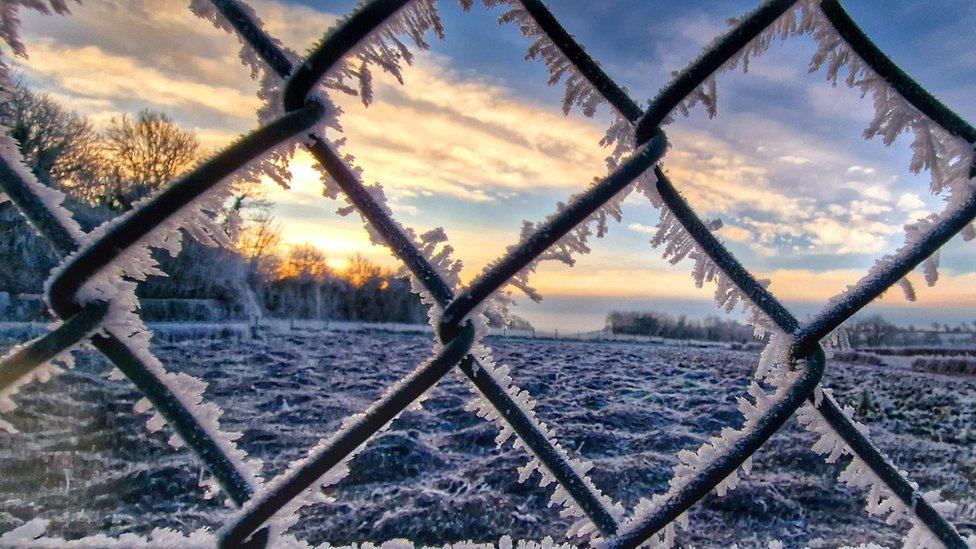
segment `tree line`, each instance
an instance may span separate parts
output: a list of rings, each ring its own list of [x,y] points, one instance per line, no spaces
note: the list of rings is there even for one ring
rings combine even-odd
[[[929,327],[918,327],[911,325],[904,327],[897,326],[879,315],[871,315],[862,317],[856,317],[844,325],[846,333],[852,347],[857,348],[898,347],[937,346],[943,342],[943,336],[952,335],[954,340],[963,340],[968,339],[976,343],[976,320],[971,323],[963,321],[955,325],[944,323],[933,322]]]
[[[612,333],[619,334],[652,336],[672,339],[746,343],[755,340],[752,327],[734,320],[710,316],[703,319],[690,319],[683,315],[675,316],[660,312],[614,311],[607,316],[606,326]],[[932,323],[930,327],[924,328],[913,326],[899,327],[878,314],[853,318],[844,324],[846,337],[853,348],[899,347],[933,345],[942,344],[944,335],[951,335],[958,339],[970,339],[976,343],[976,321],[969,323],[964,321],[955,325]]]
[[[167,277],[151,277],[136,289],[145,304],[142,314],[148,320],[179,320],[199,316],[196,320],[239,319],[262,315],[292,318],[337,319],[388,322],[425,322],[428,308],[410,291],[409,281],[359,255],[349,259],[348,269],[331,269],[324,253],[310,244],[287,246],[282,244],[281,228],[272,215],[273,205],[262,197],[261,187],[234,188],[234,196],[220,220],[234,246],[228,249],[208,247],[186,238],[183,252],[174,259],[164,252],[155,255]],[[111,119],[102,127],[20,82],[12,87],[10,100],[0,106],[0,123],[19,144],[25,162],[41,183],[60,190],[67,196],[65,204],[86,231],[132,208],[138,201],[189,170],[209,154],[194,134],[160,111],[142,110],[134,116],[124,115]],[[58,261],[52,249],[34,232],[9,202],[0,203],[0,274],[0,316],[5,306],[23,296],[37,296],[43,292],[42,284]],[[23,314],[30,316],[45,314],[41,305]]]
[[[202,158],[205,152],[193,132],[182,128],[164,113],[147,109],[140,111],[134,118],[126,114],[110,119],[104,128],[96,129],[92,121],[60,105],[48,95],[34,92],[21,81],[12,86],[9,99],[0,108],[0,121],[18,143],[25,162],[39,180],[46,185],[58,188],[80,203],[117,212],[129,210],[136,201],[146,196],[192,167]]]
[[[606,326],[613,334],[642,335],[672,339],[746,343],[755,340],[753,328],[738,321],[711,316],[701,319],[691,319],[683,315],[675,316],[660,312],[614,311],[607,315]]]

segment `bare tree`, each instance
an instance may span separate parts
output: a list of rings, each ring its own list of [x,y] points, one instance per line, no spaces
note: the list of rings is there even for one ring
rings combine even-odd
[[[327,264],[324,252],[310,243],[291,246],[285,258],[279,274],[283,278],[289,278],[294,277],[312,280],[321,281],[332,275],[332,270]]]
[[[181,128],[165,114],[147,109],[140,112],[134,121],[125,115],[118,119],[113,118],[108,129],[104,132],[102,143],[105,169],[96,188],[91,189],[94,197],[113,209],[129,210],[134,202],[169,182],[191,168],[201,154],[201,147],[194,133]]]
[[[372,281],[388,278],[392,278],[392,273],[387,273],[378,265],[372,262],[358,253],[350,259],[350,263],[345,273],[344,277],[354,286],[361,287]]]
[[[129,210],[134,202],[187,171],[201,155],[201,147],[194,133],[181,128],[163,113],[149,110],[142,110],[133,121],[128,115],[112,119],[107,129],[99,136],[89,120],[61,106],[48,95],[31,90],[21,81],[16,81],[10,89],[9,100],[0,103],[0,125],[9,127],[11,136],[17,140],[26,163],[40,181],[49,186],[59,187],[76,199],[94,205],[104,205],[116,210]]]
[[[90,182],[97,168],[96,135],[89,121],[57,104],[50,96],[30,90],[21,80],[15,80],[6,87],[0,105],[0,125],[9,128],[10,134],[19,144],[20,151],[28,167],[41,182],[49,186],[63,188],[71,194],[72,186]],[[22,216],[7,202],[0,205],[0,266],[0,291],[13,294],[41,292],[43,280],[57,262],[53,249],[31,229]]]
[[[269,280],[276,277],[281,263],[279,252],[281,241],[281,228],[275,219],[272,212],[273,203],[265,199],[248,200],[248,206],[240,209],[240,220],[236,223],[232,233],[234,237],[235,249],[248,260],[251,272],[257,274],[261,280]]]
[[[893,344],[898,331],[897,327],[889,322],[879,315],[872,315],[867,317],[856,317],[847,324],[847,329],[852,345],[859,346],[874,347]]]
[[[49,95],[32,91],[21,81],[16,81],[10,89],[9,100],[0,104],[0,124],[10,128],[10,134],[19,144],[21,152],[28,166],[39,180],[49,186],[60,186],[69,192],[90,184],[98,169],[100,159],[97,153],[97,136],[88,120],[56,103]]]

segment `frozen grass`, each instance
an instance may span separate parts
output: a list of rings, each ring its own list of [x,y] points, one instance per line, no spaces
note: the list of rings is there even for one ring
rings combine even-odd
[[[188,531],[211,525],[227,511],[216,501],[206,502],[194,488],[201,469],[187,452],[172,452],[161,435],[150,439],[131,410],[138,396],[127,383],[104,380],[104,360],[82,353],[76,369],[42,387],[27,387],[10,419],[24,433],[0,437],[0,533],[38,516],[52,520],[47,534],[71,538],[98,533],[148,532],[156,526]],[[559,430],[564,446],[596,464],[590,475],[607,494],[631,509],[640,497],[665,490],[680,449],[694,449],[725,426],[742,422],[734,399],[745,392],[757,359],[755,353],[633,344],[499,339],[490,342],[500,363],[510,364],[516,382],[535,396],[539,417]],[[451,376],[436,389],[421,411],[409,411],[351,462],[351,474],[329,492],[336,501],[307,508],[293,533],[310,541],[341,543],[406,537],[425,544],[470,539],[561,537],[572,519],[560,517],[556,508],[547,508],[550,490],[517,482],[522,452],[495,449],[496,429],[463,409],[470,392]],[[245,432],[240,445],[276,474],[337,427],[345,416],[365,408],[390,384],[430,353],[429,335],[357,331],[303,332],[246,341],[198,340],[157,344],[153,348],[172,371],[186,371],[211,383],[207,395],[225,409],[226,428]],[[752,474],[724,498],[708,497],[691,511],[692,528],[678,539],[699,546],[753,545],[777,537],[789,546],[834,547],[871,541],[897,546],[900,532],[862,513],[863,495],[836,484],[837,469],[809,450],[815,439],[793,421],[756,455]],[[976,380],[833,361],[824,379],[841,403],[853,405],[884,452],[926,489],[942,488],[945,499],[964,503],[953,519],[965,535],[976,531],[976,459],[968,451],[976,442],[976,431],[969,425],[976,412]]]

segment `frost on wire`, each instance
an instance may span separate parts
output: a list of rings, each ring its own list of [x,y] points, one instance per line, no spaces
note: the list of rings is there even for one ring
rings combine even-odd
[[[80,226],[62,205],[65,197],[60,191],[41,184],[25,164],[16,141],[9,136],[9,129],[0,125],[0,159],[23,181],[27,182],[33,192],[71,237],[79,241],[85,236]],[[20,8],[32,9],[44,14],[55,13],[61,15],[68,14],[68,5],[61,0],[52,0],[49,5],[41,1],[20,0],[0,3],[0,39],[7,43],[14,55],[27,58],[27,50],[20,38]],[[35,368],[0,390],[0,414],[9,413],[17,407],[12,397],[24,386],[34,381],[45,382],[62,372],[64,368],[71,368],[75,365],[72,350],[68,349],[46,363]],[[9,66],[2,56],[4,52],[0,48],[0,101],[8,101],[10,81]],[[18,432],[14,426],[0,417],[0,429],[12,433]],[[8,355],[14,354],[27,344],[12,348]],[[4,193],[0,191],[0,204],[9,200]],[[52,330],[60,326],[62,322],[54,322]]]
[[[151,274],[162,274],[149,252],[150,247],[167,249],[172,253],[178,253],[181,239],[181,228],[208,245],[217,243],[223,234],[213,223],[211,214],[219,209],[219,191],[217,199],[204,200],[171,220],[165,230],[154,234],[146,241],[134,247],[88,282],[78,298],[82,303],[102,299],[110,302],[110,313],[98,332],[113,335],[128,346],[151,375],[170,390],[223,452],[245,475],[251,485],[260,485],[260,462],[249,458],[234,442],[241,434],[224,432],[218,424],[222,412],[216,405],[202,401],[207,383],[192,376],[167,372],[149,350],[151,333],[138,316],[138,302],[134,294],[136,282]],[[0,157],[41,201],[79,250],[95,240],[111,225],[118,222],[120,218],[110,221],[86,235],[62,203],[65,197],[61,192],[41,184],[25,166],[16,143],[5,134],[0,139]],[[34,380],[45,381],[60,371],[58,365],[72,367],[71,349],[67,349],[48,364],[41,365],[6,388],[0,398],[0,412],[12,410],[15,404],[10,397],[23,385]],[[17,7],[22,3],[6,2],[2,7],[3,37],[15,52],[25,55],[22,44],[17,39]],[[158,414],[153,414],[148,421],[149,431],[158,431],[165,423]],[[216,493],[217,485],[211,477],[200,481],[207,489],[207,498]],[[48,13],[42,2],[23,2],[24,6]],[[143,398],[135,406],[136,412],[148,412],[151,406]],[[67,13],[64,2],[52,1],[52,7],[56,13]],[[168,441],[176,448],[183,446],[183,441],[174,434]],[[8,422],[0,421],[0,426],[12,430]],[[4,71],[0,77],[7,79],[6,65],[2,65]],[[123,281],[122,274],[131,279]]]
[[[400,62],[409,63],[412,58],[390,30],[399,31],[411,37],[418,47],[424,48],[428,45],[422,39],[423,34],[431,30],[440,36],[442,28],[431,3],[416,2],[403,9],[385,26],[361,42],[346,58],[360,61],[359,69],[374,63],[400,79]],[[593,465],[569,458],[564,449],[555,442],[552,430],[534,416],[534,403],[526,392],[514,386],[506,368],[496,370],[487,347],[476,344],[471,353],[479,360],[483,375],[491,376],[497,385],[504,389],[534,426],[552,441],[556,449],[571,465],[593,492],[598,494],[605,506],[622,515],[623,509],[597,490],[584,475]],[[434,267],[450,288],[457,289],[460,285],[461,262],[450,257],[453,251],[442,228],[436,228],[416,236],[416,232],[397,223],[399,228]],[[368,79],[359,79],[360,90],[337,84],[347,77],[356,66],[347,60],[329,73],[321,82],[324,89],[334,88],[347,93],[358,93],[367,105],[372,95]],[[342,464],[308,488],[300,499],[278,513],[278,517],[289,516],[305,503],[317,500],[312,494],[337,481],[346,474],[343,470],[354,453],[345,458]],[[575,535],[589,534],[594,530],[582,511],[561,487],[556,485],[551,502],[565,506],[564,515],[579,517],[569,531]],[[514,433],[484,397],[478,397],[467,407],[481,416],[498,422],[500,432],[497,442],[501,445]],[[507,317],[508,298],[502,293],[480,308],[473,317],[478,341],[487,333],[487,320],[482,311],[491,306],[501,318]],[[570,235],[557,246],[560,251],[541,258],[571,262],[571,253],[585,250],[585,230]],[[422,282],[411,275],[412,287],[431,308],[431,324],[437,326],[441,308]],[[542,486],[552,484],[554,478],[530,451],[530,460],[522,470],[522,476],[526,478],[534,471],[540,471]],[[388,217],[393,218],[384,191],[377,182],[365,188]],[[527,271],[514,279],[513,285],[523,289],[535,300],[540,296],[526,284]],[[363,218],[373,244],[386,245],[385,239]],[[324,174],[325,196],[338,196],[338,187]],[[211,9],[203,9],[194,4],[195,13],[209,19],[218,18],[218,13]],[[339,214],[346,215],[358,210],[347,196],[348,205],[339,209]],[[296,471],[317,453],[314,448],[306,459],[293,464],[290,471]],[[232,29],[219,19],[215,25],[226,30]],[[348,154],[343,159],[351,163],[354,159]],[[327,439],[318,444],[318,449],[325,446]],[[350,425],[356,418],[350,418],[344,425]],[[530,450],[519,441],[515,445]],[[288,523],[294,519],[279,518]],[[242,54],[242,58],[248,59],[250,54]],[[401,272],[409,275],[405,267]],[[340,127],[337,121],[332,127]]]
[[[647,172],[514,277],[510,283],[536,301],[541,298],[527,280],[540,260],[554,260],[573,265],[574,255],[587,253],[594,221],[598,238],[606,233],[608,219],[621,220],[620,202],[633,190],[639,190],[662,214],[652,245],[664,247],[664,256],[674,265],[687,258],[694,262],[693,275],[697,287],[715,281],[717,303],[728,312],[741,305],[759,337],[769,336],[748,397],[738,399],[746,423],[742,430],[725,429],[696,452],[681,451],[670,490],[679,489],[761,418],[793,382],[796,374],[787,363],[793,336],[781,330],[705,253],[656,193],[654,176]],[[829,79],[836,83],[840,69],[848,66],[847,85],[872,94],[878,114],[864,136],[881,136],[888,145],[903,131],[914,132],[912,171],[930,170],[933,193],[948,192],[949,211],[974,191],[968,176],[973,154],[972,145],[953,136],[919,112],[872,72],[836,33],[813,0],[800,0],[722,66],[719,72],[742,66],[747,71],[749,60],[765,52],[775,40],[803,34],[813,35],[821,46],[811,64],[811,71],[826,65]],[[405,34],[421,49],[428,47],[423,36],[432,31],[439,37],[444,33],[432,1],[416,0],[360,45],[320,83],[324,95],[330,90],[359,96],[365,105],[372,101],[372,67],[378,67],[402,81],[402,65],[411,63],[412,53],[398,37]],[[516,0],[484,0],[487,7],[506,6],[500,22],[517,24],[524,35],[534,40],[526,57],[542,61],[549,71],[551,85],[565,78],[564,113],[578,105],[586,116],[593,116],[603,97],[551,41]],[[87,285],[82,297],[96,299],[122,289],[127,297],[132,289],[118,287],[120,275],[136,278],[159,272],[147,251],[151,246],[179,253],[180,230],[188,220],[205,224],[225,196],[219,190],[178,216]],[[934,542],[928,532],[855,455],[840,480],[870,489],[868,512],[884,513],[893,521],[904,518],[914,522],[905,544],[924,547]],[[455,260],[442,228],[420,234],[398,225],[454,290],[460,286],[460,262]],[[260,82],[258,94],[265,102],[257,117],[262,123],[280,115],[282,81],[245,42],[240,57]],[[798,417],[803,425],[822,436],[814,449],[834,460],[851,451],[814,409],[830,391],[817,389],[814,405],[803,407]],[[488,349],[478,343],[471,352],[482,361],[485,369],[551,440],[551,430],[535,418],[532,398],[512,384],[506,367],[493,366]],[[619,112],[601,144],[612,149],[606,163],[611,171],[635,150],[633,125]],[[287,166],[298,140],[281,145],[239,176],[251,179],[266,176],[286,186],[288,178]],[[717,88],[714,74],[674,109],[684,114],[701,103],[713,117],[717,111]],[[148,343],[148,333],[132,312],[137,304],[121,299],[114,322],[121,328],[137,328],[139,348]],[[566,507],[564,514],[582,517],[570,530],[569,536],[593,533],[593,527],[560,486],[551,500]],[[208,2],[192,0],[191,10],[230,33],[233,29]],[[940,220],[938,213],[906,227],[908,249]],[[204,387],[191,379],[172,379],[175,392],[197,404]],[[545,486],[555,480],[534,457],[519,473],[523,481],[537,469]],[[431,322],[436,326],[440,310],[422,282],[414,279],[414,288],[431,307]],[[469,407],[483,417],[500,420],[490,402],[479,396]],[[342,131],[338,121],[341,111],[325,97],[321,100],[331,108],[321,128]],[[366,188],[388,217],[392,217],[383,188],[377,183]],[[670,546],[675,542],[674,525],[669,525],[649,542]],[[938,255],[932,256],[922,265],[929,285],[937,280]],[[344,464],[327,474],[310,491],[335,482],[345,474]],[[308,500],[298,499],[278,523],[279,531],[286,529],[295,511]],[[635,518],[654,508],[664,496],[659,495],[638,505]],[[323,172],[324,195],[334,198],[340,193],[336,184]],[[205,229],[193,235],[205,242],[220,244],[220,234]],[[739,474],[732,474],[716,487],[719,495],[736,486]],[[479,341],[488,330],[480,309],[475,315]],[[511,438],[512,430],[500,421],[499,445]],[[483,306],[507,308],[508,298],[503,294]],[[540,226],[527,221],[523,225],[521,243]],[[593,464],[571,460],[582,478]],[[373,243],[384,244],[382,236],[366,222]],[[182,534],[162,532],[159,539],[176,542]],[[962,232],[966,239],[976,238],[976,230],[971,225]],[[926,493],[925,499],[941,507],[936,493]],[[915,293],[907,281],[900,283],[910,299]],[[357,209],[351,202],[339,212],[345,216]],[[620,520],[623,508],[606,501]],[[876,268],[880,273],[893,259],[882,259]],[[710,230],[720,229],[720,220],[707,223]],[[842,333],[829,335],[830,340],[843,341]],[[298,57],[292,51],[284,50],[293,63]],[[512,541],[503,539],[498,546],[512,547]],[[472,0],[461,0],[462,7],[469,10]],[[288,546],[294,538],[277,538]],[[538,546],[521,541],[519,547]],[[145,401],[136,406],[145,412]],[[553,546],[550,539],[539,546]],[[238,5],[252,15],[250,7]]]
[[[785,39],[792,36],[812,35],[819,46],[810,63],[811,73],[825,67],[828,80],[836,85],[843,69],[847,69],[846,85],[872,97],[876,115],[862,135],[866,138],[881,137],[885,145],[891,145],[900,133],[911,133],[913,156],[909,169],[913,172],[930,171],[932,193],[946,195],[947,206],[944,211],[906,225],[906,243],[893,254],[882,257],[857,285],[828,302],[828,306],[883,273],[911,250],[941,220],[948,217],[975,192],[974,182],[969,176],[973,158],[973,145],[962,138],[951,134],[926,116],[899,94],[886,80],[875,73],[838,34],[816,1],[801,0],[721,69],[730,70],[741,64],[746,71],[748,59],[765,52],[776,38]],[[903,519],[912,525],[904,540],[908,547],[937,547],[941,545],[908,507],[895,497],[876,474],[850,450],[832,427],[814,410],[818,403],[805,404],[798,413],[800,424],[821,437],[813,449],[833,462],[846,454],[851,456],[851,461],[838,478],[853,487],[867,489],[867,512],[884,516],[891,525]],[[931,286],[937,282],[939,256],[937,250],[922,263],[924,279]],[[714,74],[695,94],[707,98],[708,115],[715,116]],[[925,499],[941,512],[951,510],[954,505],[943,501],[936,490],[924,494]],[[915,300],[915,289],[906,277],[897,282],[910,302]],[[841,408],[848,417],[866,437],[867,428],[853,420],[853,409]],[[972,223],[961,232],[964,239],[971,240],[976,234]],[[764,360],[773,346],[784,348],[785,344],[774,337],[763,354]],[[761,361],[756,378],[763,378],[768,370]],[[678,109],[685,115],[693,102]],[[816,397],[833,399],[824,389],[825,396],[818,392]]]
[[[912,172],[928,169],[932,175],[931,189],[936,194],[948,189],[947,210],[906,226],[906,244],[893,256],[882,257],[861,283],[865,283],[897,260],[897,256],[912,248],[941,218],[947,216],[975,190],[968,174],[973,158],[973,145],[941,128],[897,93],[884,79],[877,76],[840,37],[814,0],[800,0],[722,64],[717,73],[741,67],[748,72],[749,60],[763,54],[777,40],[810,33],[820,46],[810,65],[811,73],[826,65],[828,79],[836,84],[840,70],[847,65],[849,72],[845,84],[873,97],[877,114],[863,137],[881,136],[887,146],[902,132],[914,132]],[[792,375],[787,362],[793,335],[783,332],[709,258],[647,182],[643,184],[652,205],[661,210],[659,224],[651,242],[654,247],[664,246],[664,257],[674,265],[687,257],[694,262],[692,275],[699,289],[705,281],[716,281],[715,300],[722,309],[730,313],[740,302],[758,337],[770,335],[755,374],[756,379],[774,389],[772,396],[755,383],[748,389],[753,401],[740,397],[739,404],[747,422],[741,431],[726,429],[694,453],[682,450],[669,493],[675,492],[748,429],[749,424],[771,407],[773,399],[790,385]],[[486,0],[486,4],[508,6],[499,23],[515,22],[523,34],[534,41],[526,58],[540,58],[550,72],[550,84],[558,83],[565,75],[564,113],[574,105],[581,105],[584,114],[591,117],[602,97],[575,68],[516,0]],[[938,546],[938,541],[865,464],[855,457],[839,478],[848,484],[869,489],[867,510],[873,514],[887,514],[890,524],[905,518],[913,526],[904,539],[908,547]],[[711,118],[717,114],[716,74],[711,74],[674,108],[686,117],[695,106],[702,103]],[[601,144],[616,146],[607,163],[612,168],[623,152],[633,150],[633,130],[623,113],[615,112],[615,118]],[[801,424],[833,443],[832,449],[845,447],[845,453],[853,454],[833,429],[809,404],[801,408]],[[922,263],[927,284],[933,285],[938,278],[938,251]],[[675,531],[673,522],[649,541],[665,546],[674,545]],[[659,495],[638,505],[635,518],[650,512],[666,497]],[[843,347],[847,339],[841,327],[827,336],[827,344]],[[924,497],[940,511],[953,505],[941,501],[937,492],[928,492]],[[718,496],[735,486],[739,477],[734,473],[717,486]],[[908,279],[898,281],[910,302],[916,297]],[[967,241],[976,236],[973,224],[961,233]],[[706,224],[710,230],[718,230],[722,223],[717,220]],[[818,444],[813,450],[824,454],[824,444]],[[687,517],[681,516],[677,522],[687,527]],[[665,117],[664,124],[673,121],[674,112]],[[748,472],[749,459],[743,465],[743,474]],[[851,422],[853,411],[843,409]],[[824,397],[818,388],[818,400]]]

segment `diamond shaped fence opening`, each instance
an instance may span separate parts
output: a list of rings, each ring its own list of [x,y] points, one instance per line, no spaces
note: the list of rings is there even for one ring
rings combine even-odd
[[[282,534],[318,491],[342,478],[352,455],[456,366],[482,395],[473,406],[480,416],[499,423],[499,445],[510,439],[530,455],[521,477],[538,472],[565,514],[579,519],[567,534],[581,542],[610,546],[673,545],[687,510],[713,489],[723,496],[748,471],[751,457],[792,415],[820,437],[814,450],[832,460],[850,456],[840,480],[869,490],[867,511],[911,524],[905,545],[963,547],[969,544],[943,516],[949,505],[933,493],[922,493],[878,451],[862,426],[819,385],[827,361],[820,342],[837,343],[842,323],[897,283],[911,293],[905,275],[922,265],[928,273],[938,267],[937,250],[955,235],[976,238],[975,130],[906,75],[867,38],[836,0],[770,0],[736,22],[643,108],[602,70],[540,0],[485,0],[487,7],[504,6],[500,21],[515,23],[533,43],[527,55],[544,61],[555,83],[566,77],[565,111],[579,105],[587,115],[604,102],[617,113],[604,144],[611,146],[610,172],[536,226],[527,227],[520,240],[467,287],[460,289],[457,268],[439,230],[418,235],[394,220],[380,188],[362,184],[354,168],[325,135],[337,116],[327,92],[367,78],[370,63],[397,74],[401,63],[410,61],[402,35],[423,48],[425,32],[442,33],[433,0],[368,0],[330,30],[308,56],[300,58],[266,33],[251,8],[236,0],[191,1],[191,10],[241,39],[243,60],[262,78],[261,126],[122,216],[86,234],[61,205],[61,194],[40,184],[21,161],[16,144],[6,136],[0,144],[0,190],[64,259],[47,284],[47,298],[61,324],[49,333],[13,350],[0,361],[0,411],[13,407],[11,397],[21,385],[57,372],[53,362],[70,363],[70,351],[86,341],[111,360],[144,396],[136,410],[155,410],[150,429],[167,424],[176,432],[170,443],[191,448],[238,511],[214,538],[174,533],[165,541],[217,543],[229,547],[298,543]],[[363,218],[374,241],[389,246],[413,278],[414,287],[432,307],[439,342],[433,357],[388,389],[383,396],[275,479],[261,479],[261,465],[236,446],[237,434],[221,430],[219,408],[202,400],[205,383],[185,374],[170,374],[148,350],[149,333],[136,314],[135,283],[156,268],[149,249],[162,248],[178,254],[182,230],[205,242],[220,243],[221,233],[210,221],[225,197],[228,179],[276,175],[298,145],[306,147],[328,175],[327,193],[342,195]],[[729,311],[740,305],[768,342],[747,397],[738,399],[746,422],[740,430],[726,429],[695,452],[683,451],[666,494],[651,495],[629,512],[600,491],[586,475],[591,465],[571,456],[533,411],[533,401],[490,357],[483,314],[508,283],[532,292],[527,280],[539,261],[585,252],[592,222],[601,237],[608,217],[620,219],[619,202],[636,189],[662,214],[654,241],[673,264],[687,258],[694,261],[696,282],[715,281],[718,303]],[[842,68],[849,70],[847,84],[873,96],[879,114],[867,133],[891,140],[904,130],[916,134],[914,170],[931,170],[934,190],[949,193],[947,210],[910,226],[904,247],[878,262],[863,280],[832,301],[815,318],[801,323],[732,255],[682,197],[662,168],[668,142],[664,129],[674,116],[702,103],[714,114],[716,74],[746,64],[776,40],[797,35],[812,35],[820,46],[812,65],[825,66],[835,83]],[[0,541],[29,542],[42,533],[28,528],[16,530]],[[63,1],[52,0],[55,11],[67,10]]]

